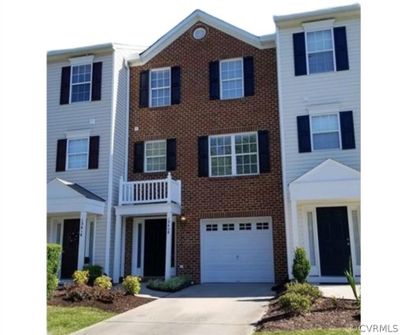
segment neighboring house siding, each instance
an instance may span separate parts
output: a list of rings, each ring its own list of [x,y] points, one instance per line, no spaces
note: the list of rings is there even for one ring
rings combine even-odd
[[[102,75],[102,88],[100,101],[87,102],[81,102],[70,104],[60,105],[60,94],[61,72],[62,67],[70,65],[69,61],[61,62],[48,62],[47,97],[47,107],[48,111],[47,122],[47,181],[49,182],[55,178],[60,178],[69,181],[77,183],[86,188],[90,191],[107,200],[108,196],[108,175],[109,171],[111,104],[112,80],[112,56],[111,51],[109,55],[95,56],[94,62],[103,62]],[[55,172],[57,144],[57,140],[65,137],[65,132],[83,129],[90,129],[90,136],[100,136],[99,159],[99,165],[98,169],[89,170],[89,169],[73,171]],[[97,218],[95,259],[97,263],[104,265],[105,253],[104,249],[105,243],[106,214]],[[91,119],[95,119],[95,124],[90,124]]]
[[[191,35],[194,27],[192,27],[144,66],[131,67],[131,72],[128,180],[136,180],[165,178],[167,173],[133,173],[134,142],[142,141],[176,138],[176,170],[172,172],[174,178],[182,180],[182,206],[188,222],[178,222],[176,227],[177,235],[177,274],[183,273],[190,274],[196,282],[200,280],[200,220],[204,218],[216,218],[262,216],[271,216],[273,221],[275,277],[276,281],[283,281],[287,274],[282,188],[278,102],[277,96],[276,53],[275,48],[260,50],[238,40],[211,27],[207,27],[208,33],[204,40],[196,41]],[[198,136],[235,133],[264,129],[269,131],[271,158],[271,172],[255,176],[227,177],[220,178],[198,177]],[[209,62],[226,59],[247,56],[254,56],[255,95],[233,100],[210,100],[209,91]],[[180,66],[181,74],[180,104],[156,108],[139,108],[139,77],[141,71],[167,66]],[[129,255],[126,260],[126,264],[130,262]],[[131,250],[127,247],[125,255]]]
[[[298,76],[294,76],[294,67],[292,34],[302,31],[302,26],[290,29],[279,30],[279,66],[280,94],[281,98],[280,105],[282,116],[284,133],[282,134],[284,146],[286,167],[285,173],[287,186],[290,182],[302,175],[326,159],[330,158],[360,171],[360,27],[359,20],[338,21],[334,23],[334,27],[346,26],[349,63],[350,70]],[[338,104],[341,111],[353,111],[355,134],[356,149],[344,150],[322,150],[309,153],[299,153],[298,148],[296,116],[308,114],[307,107],[311,105],[324,104]]]

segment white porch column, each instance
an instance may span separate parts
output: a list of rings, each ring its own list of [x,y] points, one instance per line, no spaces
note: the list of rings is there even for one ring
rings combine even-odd
[[[87,212],[81,212],[80,215],[80,222],[79,237],[78,258],[78,270],[82,270],[84,263],[85,252],[86,234],[87,214]]]
[[[119,283],[120,271],[121,247],[121,243],[122,235],[121,237],[122,228],[121,230],[122,222],[121,215],[116,215],[115,237],[114,248],[114,254],[113,275],[113,281],[115,283]]]
[[[291,216],[292,226],[293,242],[293,246],[292,257],[293,259],[293,254],[295,249],[298,247],[299,247],[299,238],[298,234],[299,234],[298,224],[297,205],[297,201],[295,200],[291,200]]]
[[[170,209],[167,213],[166,234],[166,250],[165,271],[165,280],[167,280],[172,277],[171,276],[171,257],[172,237],[172,213]]]

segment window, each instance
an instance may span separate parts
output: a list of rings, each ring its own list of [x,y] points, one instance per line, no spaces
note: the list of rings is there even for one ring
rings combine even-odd
[[[245,134],[241,134],[218,136],[210,137],[210,154],[211,176],[222,176],[258,174],[258,152],[257,133],[247,133]]]
[[[313,116],[311,118],[311,128],[312,136],[313,150],[334,149],[340,148],[339,120],[337,114],[329,114],[331,115]]]
[[[360,266],[361,262],[361,256],[360,237],[360,228],[358,216],[358,211],[356,210],[352,210],[352,216],[353,230],[354,238],[355,258],[355,264]]]
[[[326,30],[316,31],[306,33],[306,45],[307,49],[308,69],[308,74],[317,73],[335,71],[334,64],[334,56],[333,33],[331,28]]]
[[[71,102],[90,101],[91,90],[92,68],[92,64],[86,64],[84,65],[80,65],[72,66],[71,79]]]
[[[310,262],[312,266],[316,266],[315,247],[314,236],[313,217],[313,213],[311,212],[307,212],[307,220],[308,234],[310,258]]]
[[[239,230],[251,230],[252,224],[250,223],[240,223],[239,226]]]
[[[221,99],[229,99],[240,98],[244,96],[243,66],[243,59],[233,59],[231,60],[224,60],[220,62],[220,67],[221,89]]]
[[[206,231],[218,231],[218,225],[216,224],[207,224],[206,227]]]
[[[269,223],[267,222],[260,222],[256,224],[256,229],[259,230],[268,230],[269,228]]]
[[[68,139],[67,152],[67,170],[78,169],[86,169],[88,166],[88,156],[89,141],[87,137],[83,139]]]
[[[228,224],[223,224],[223,231],[233,231],[234,229],[234,224],[232,223]]]
[[[150,70],[150,106],[155,107],[166,106],[171,104],[171,68],[163,68],[165,69]]]
[[[166,140],[160,141],[153,141],[145,142],[145,172],[160,172],[166,170]]]
[[[60,223],[56,223],[56,232],[55,243],[56,243],[61,245],[62,243],[62,224]]]

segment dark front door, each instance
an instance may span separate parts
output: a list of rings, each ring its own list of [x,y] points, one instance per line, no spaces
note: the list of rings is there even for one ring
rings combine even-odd
[[[80,219],[68,219],[64,221],[63,237],[62,248],[63,249],[62,254],[61,277],[64,278],[71,278],[74,271],[77,270],[78,257],[79,239],[79,233]]]
[[[164,276],[165,272],[165,260],[166,238],[166,219],[153,219],[149,220],[145,220],[145,233],[144,256],[144,276]]]
[[[321,274],[323,276],[344,276],[344,271],[348,269],[351,255],[350,250],[350,246],[348,222],[347,207],[322,207],[317,209],[317,216],[318,234]]]

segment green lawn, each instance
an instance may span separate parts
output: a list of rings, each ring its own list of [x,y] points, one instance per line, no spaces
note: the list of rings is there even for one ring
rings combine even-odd
[[[313,329],[309,330],[287,331],[260,332],[257,332],[253,334],[255,335],[359,335],[360,331],[359,330],[349,329]]]
[[[69,307],[47,306],[47,327],[50,335],[63,335],[68,334],[103,320],[111,317],[115,315],[115,313],[107,312],[96,308],[86,307]]]

